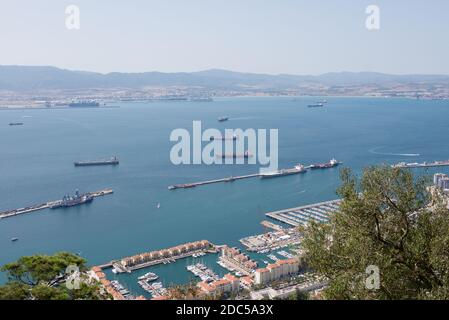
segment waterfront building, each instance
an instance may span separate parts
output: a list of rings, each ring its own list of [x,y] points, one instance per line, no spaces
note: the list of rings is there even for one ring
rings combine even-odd
[[[263,285],[283,278],[289,276],[296,275],[299,271],[300,267],[300,263],[298,259],[289,259],[287,260],[280,260],[275,263],[267,265],[266,268],[257,269],[255,272],[254,282],[258,285]]]
[[[238,292],[240,283],[238,278],[231,274],[227,274],[221,279],[217,280],[210,283],[203,281],[198,283],[197,285],[204,294],[209,295],[219,295],[229,293],[234,293]]]
[[[249,258],[250,257],[242,253],[239,249],[231,247],[225,246],[222,249],[222,253],[221,260],[227,264],[229,264],[233,267],[237,268],[241,271],[245,272],[245,274],[251,274],[256,267],[257,269],[257,263]]]
[[[240,283],[243,287],[248,288],[248,289],[252,287],[254,283],[254,280],[252,276],[245,276],[240,278]]]
[[[445,191],[449,191],[449,177],[445,177],[441,179],[440,179],[439,183],[439,187],[443,190]]]
[[[199,251],[204,251],[212,249],[213,245],[207,240],[202,240],[177,246],[172,248],[164,249],[157,251],[151,251],[153,252],[139,254],[131,257],[123,258],[120,262],[121,265],[126,268],[137,266],[143,264],[159,261],[163,259],[171,259]]]
[[[433,181],[434,185],[440,187],[440,181],[443,179],[449,177],[445,174],[441,173],[436,173],[433,178]]]

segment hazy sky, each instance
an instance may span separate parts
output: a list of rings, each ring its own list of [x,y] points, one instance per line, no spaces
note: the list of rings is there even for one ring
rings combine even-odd
[[[0,0],[0,65],[51,65],[63,68],[103,72],[190,71],[217,68],[248,72],[268,73],[315,74],[339,71],[373,71],[402,74],[415,73],[449,74],[449,0],[307,0],[119,0],[27,0]],[[65,28],[65,7],[71,4],[79,5],[81,29],[75,31]],[[372,3],[380,7],[380,31],[370,31],[365,28],[366,7]]]

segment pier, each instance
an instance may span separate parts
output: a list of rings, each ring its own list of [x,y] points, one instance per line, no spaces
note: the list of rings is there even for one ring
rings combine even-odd
[[[329,217],[332,213],[336,212],[339,208],[341,201],[340,199],[335,200],[324,202],[288,209],[267,213],[266,212],[266,216],[289,225],[295,227],[305,224],[311,221],[314,221],[320,223],[325,223],[329,221]]]
[[[438,167],[442,167],[449,166],[449,160],[447,160],[445,161],[423,162],[424,163],[408,163],[402,162],[391,166],[394,168],[425,168]]]
[[[219,183],[228,182],[235,182],[233,181],[259,177],[267,177],[267,173],[254,173],[256,174],[251,174],[239,176],[232,176],[224,178],[183,184],[172,185],[168,187],[169,190],[184,189],[194,188],[200,186]],[[285,169],[278,170],[272,173],[277,173],[276,177],[280,177],[295,174],[301,174],[305,172],[304,170],[327,169],[333,168],[343,163],[332,158],[328,163],[313,164],[308,166],[304,166],[300,171],[297,167]]]
[[[54,200],[56,201],[51,201],[44,203],[29,206],[21,208],[6,211],[0,212],[0,219],[7,218],[23,214],[29,213],[46,209],[50,208],[53,205],[61,201],[62,200]],[[86,195],[94,197],[99,197],[111,194],[113,193],[113,189],[106,189],[98,191],[86,193]]]
[[[218,183],[227,182],[232,182],[238,180],[247,179],[261,176],[258,172],[257,174],[252,174],[240,176],[233,176],[225,178],[217,179],[213,180],[203,181],[191,183],[174,185],[167,187],[170,189],[168,190],[182,189],[195,188],[193,187],[201,186]]]
[[[264,220],[264,221],[260,222],[262,223],[260,224],[266,228],[271,229],[275,231],[280,231],[284,229],[283,227],[273,223],[269,221]]]

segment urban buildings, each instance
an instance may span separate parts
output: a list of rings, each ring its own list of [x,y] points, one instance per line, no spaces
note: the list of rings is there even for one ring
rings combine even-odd
[[[434,175],[433,181],[435,186],[446,192],[449,192],[449,179],[448,175],[440,173],[438,173]]]
[[[157,251],[153,251],[148,253],[139,254],[131,257],[123,258],[119,264],[115,264],[119,269],[130,270],[135,270],[141,266],[143,267],[152,265],[160,263],[163,261],[176,259],[189,256],[195,253],[202,252],[213,249],[214,246],[207,240],[203,240],[185,244],[170,248]]]
[[[294,275],[298,273],[300,268],[300,263],[298,259],[290,259],[286,260],[280,260],[275,263],[267,265],[266,268],[260,268],[255,271],[254,280],[255,285],[263,285],[283,278],[289,276]]]
[[[230,269],[237,269],[237,271],[243,274],[248,275],[252,274],[255,268],[257,268],[257,263],[249,258],[248,256],[242,253],[239,249],[225,246],[222,249],[222,255],[219,260],[226,266]]]
[[[226,274],[223,278],[212,282],[208,283],[204,281],[198,283],[197,285],[201,290],[204,294],[211,295],[219,295],[229,293],[234,293],[238,292],[239,288],[240,282],[238,278],[231,274]]]

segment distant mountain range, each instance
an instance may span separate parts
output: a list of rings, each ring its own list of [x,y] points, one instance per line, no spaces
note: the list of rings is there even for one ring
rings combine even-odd
[[[246,88],[273,89],[295,88],[306,85],[341,86],[368,85],[386,86],[392,84],[415,84],[420,83],[449,85],[449,75],[394,75],[371,72],[362,72],[356,73],[350,72],[328,73],[316,76],[306,75],[293,75],[283,74],[275,75],[244,73],[215,69],[197,72],[183,73],[167,73],[155,72],[133,73],[120,73],[116,72],[105,74],[91,72],[66,70],[54,67],[26,66],[0,66],[0,90],[25,91],[56,89],[121,88],[140,88],[148,86],[183,86],[192,87],[196,86],[211,89],[229,89],[242,90]]]

